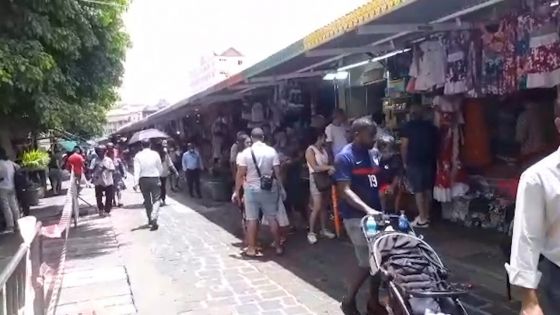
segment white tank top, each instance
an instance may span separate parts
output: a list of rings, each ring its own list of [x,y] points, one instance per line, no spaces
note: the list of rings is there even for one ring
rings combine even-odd
[[[324,149],[320,150],[313,145],[312,145],[308,148],[311,148],[314,152],[317,166],[321,166],[328,165],[329,161],[328,153],[327,153],[326,149]],[[309,162],[307,162],[307,165],[310,173],[314,173],[315,172]]]

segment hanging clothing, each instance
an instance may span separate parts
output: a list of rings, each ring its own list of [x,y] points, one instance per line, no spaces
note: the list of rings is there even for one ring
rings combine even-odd
[[[446,60],[447,60],[444,48],[442,44],[439,40],[427,41],[420,44],[416,52],[409,70],[409,74],[413,79],[413,87],[409,85],[408,91],[413,90],[419,92],[428,91],[435,87],[444,87],[446,80]]]
[[[517,66],[519,73],[519,89],[544,88],[550,88],[560,84],[560,38],[558,32],[558,11],[548,7],[543,7],[535,12],[529,13],[518,17],[517,26],[517,35],[518,33],[517,48],[518,53],[517,62]]]
[[[455,182],[455,178],[460,168],[459,153],[461,133],[460,128],[464,121],[459,100],[451,100],[444,97],[438,96],[434,98],[434,105],[436,109],[436,124],[439,128],[440,138],[440,147],[437,165],[436,182],[434,188],[434,199],[441,202],[450,202],[453,197],[452,189]]]
[[[467,47],[467,41],[469,37],[469,32],[453,32],[451,35],[447,43],[447,71],[446,80],[444,88],[444,94],[449,95],[465,93],[468,89],[467,80]]]
[[[253,104],[251,111],[251,122],[256,123],[262,123],[265,119],[265,109],[262,103],[258,102],[257,102]]]
[[[508,18],[501,21],[496,32],[492,32],[485,26],[481,27],[482,33],[482,62],[481,85],[481,91],[483,95],[502,95],[514,93],[517,89],[516,82],[515,43],[516,34],[515,29],[515,22]]]
[[[537,153],[547,146],[545,131],[543,127],[541,118],[537,109],[527,109],[518,116],[516,128],[516,140],[521,146],[521,152],[522,156],[528,156],[532,154]],[[537,105],[529,105],[532,106],[539,106]]]
[[[481,168],[488,166],[492,163],[492,157],[490,149],[490,137],[485,117],[483,105],[480,101],[473,99],[467,99],[463,106],[463,110],[465,122],[464,131],[464,142],[461,153],[463,163],[466,167]]]

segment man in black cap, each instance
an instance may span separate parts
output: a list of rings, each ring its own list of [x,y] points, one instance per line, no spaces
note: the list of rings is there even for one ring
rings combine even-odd
[[[135,155],[134,160],[134,179],[135,183],[134,187],[135,191],[139,187],[144,199],[144,204],[152,232],[153,231],[158,229],[157,221],[159,212],[161,194],[160,187],[160,179],[163,169],[160,155],[155,151],[150,148],[150,141],[145,139],[142,143],[142,150]]]

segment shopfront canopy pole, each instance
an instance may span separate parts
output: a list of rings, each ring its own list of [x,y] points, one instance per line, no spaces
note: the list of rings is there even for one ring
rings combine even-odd
[[[335,185],[334,184],[331,188],[332,208],[333,209],[334,221],[335,232],[338,238],[341,236],[341,223],[339,214],[338,199],[338,198]]]

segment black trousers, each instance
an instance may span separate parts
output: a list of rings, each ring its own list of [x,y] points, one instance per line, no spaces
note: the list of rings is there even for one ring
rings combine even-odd
[[[160,177],[160,185],[161,183],[160,192],[160,197],[163,202],[165,202],[166,198],[166,191],[167,177]]]
[[[201,198],[200,181],[200,170],[198,169],[194,169],[192,170],[187,170],[186,173],[186,177],[188,189],[189,193],[191,197],[194,197],[193,190],[195,191],[198,198]]]
[[[103,211],[109,214],[112,208],[114,196],[114,186],[112,185],[108,186],[96,185],[95,188],[95,193],[97,205],[97,207],[99,211]],[[103,195],[105,195],[105,203],[103,203]]]

